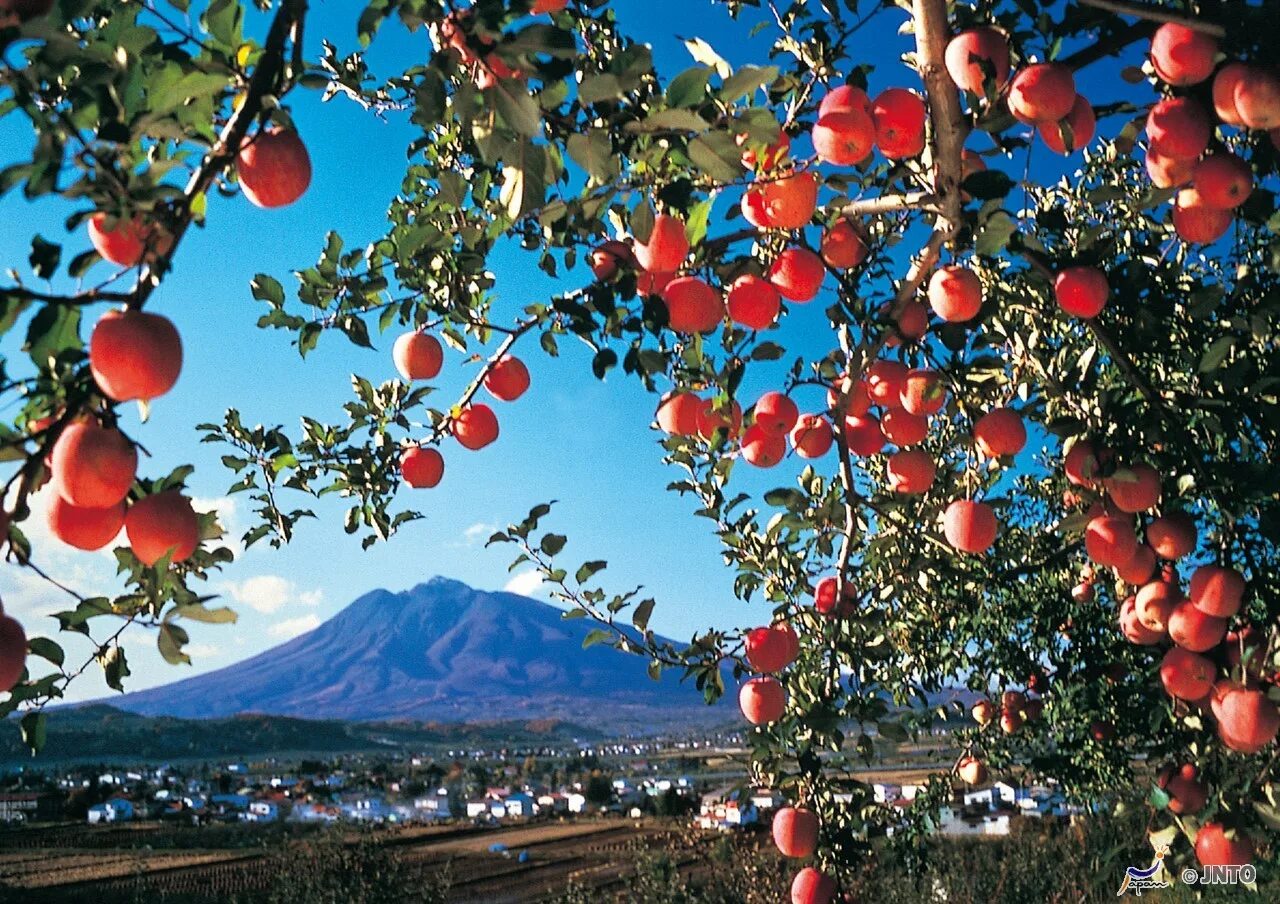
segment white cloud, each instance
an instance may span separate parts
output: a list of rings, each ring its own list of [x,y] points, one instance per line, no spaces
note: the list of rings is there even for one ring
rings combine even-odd
[[[283,620],[271,626],[267,631],[271,636],[281,639],[289,639],[318,627],[320,623],[319,617],[314,614],[307,615]]]
[[[286,604],[295,603],[309,607],[319,606],[323,599],[323,592],[318,589],[303,591],[298,588],[294,582],[278,575],[259,575],[237,582],[224,582],[222,588],[234,601],[265,614],[272,614],[282,609]]]
[[[186,653],[191,656],[193,660],[210,659],[216,658],[220,656],[222,652],[220,648],[214,644],[200,643],[195,644],[188,644],[183,648]]]
[[[524,571],[516,574],[507,581],[503,588],[505,592],[527,596],[537,593],[543,585],[542,575],[536,571]]]
[[[497,529],[495,525],[490,524],[483,522],[478,522],[466,528],[463,532],[463,536],[468,545],[475,545],[487,540]]]

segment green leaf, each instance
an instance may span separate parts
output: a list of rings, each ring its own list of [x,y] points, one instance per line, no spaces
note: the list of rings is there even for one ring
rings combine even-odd
[[[999,209],[988,219],[975,239],[974,247],[977,254],[984,256],[995,256],[1001,253],[1006,247],[1010,239],[1017,230],[1016,224],[1007,212]]]
[[[277,279],[262,273],[256,275],[250,284],[252,296],[257,300],[266,301],[277,306],[283,305],[285,301],[284,289]]]
[[[618,357],[616,352],[609,348],[603,348],[594,355],[592,362],[592,371],[594,376],[598,379],[603,380],[609,370],[616,366],[618,362]]]
[[[728,62],[715,51],[707,42],[700,38],[694,38],[683,41],[695,61],[712,67],[723,80],[730,77],[732,70]]]
[[[618,165],[608,133],[602,129],[591,129],[584,133],[577,133],[569,136],[566,147],[570,158],[581,167],[594,179],[599,182],[606,182],[617,173]]]
[[[713,71],[710,66],[700,65],[686,70],[675,77],[669,84],[665,95],[668,106],[675,108],[693,107],[702,103],[706,98],[708,84]]]
[[[651,598],[647,598],[638,604],[635,609],[632,616],[632,624],[640,631],[645,633],[648,629],[648,624],[655,606],[655,600]]]
[[[43,637],[35,637],[28,640],[28,649],[30,654],[41,657],[59,667],[63,665],[65,658],[64,652],[60,645],[50,639]]]
[[[741,159],[741,150],[731,136],[723,132],[713,132],[695,137],[689,142],[688,151],[690,159],[704,172],[713,179],[720,182],[731,182],[741,177],[744,171]]]
[[[131,673],[129,669],[123,648],[117,645],[111,647],[103,654],[98,657],[99,664],[103,670],[105,681],[112,689],[123,692],[123,678],[128,677]]]
[[[1227,334],[1216,339],[1207,347],[1200,360],[1198,367],[1198,373],[1209,373],[1219,368],[1229,356],[1235,344],[1236,337]]]
[[[541,551],[548,556],[554,557],[563,549],[567,542],[567,536],[551,533],[544,535],[541,541],[540,546]]]
[[[517,219],[540,206],[544,201],[546,188],[543,175],[545,167],[545,154],[541,148],[531,145],[523,145],[517,158],[504,163],[502,174],[503,178],[500,194],[500,200],[511,219]]]
[[[578,570],[575,577],[578,584],[583,584],[596,574],[603,570],[607,567],[607,562],[600,560],[595,560],[584,563]]]
[[[82,345],[79,335],[81,308],[77,306],[49,304],[39,310],[29,324],[26,342],[24,346],[34,364],[41,369],[48,367],[51,359],[65,349],[80,349]]]
[[[503,122],[519,134],[528,137],[533,137],[541,134],[543,125],[542,112],[534,98],[524,88],[523,83],[512,79],[501,79],[494,88],[487,89],[485,93],[491,100]]]
[[[779,69],[775,66],[758,67],[754,66],[744,66],[732,75],[725,79],[722,86],[717,93],[721,100],[731,104],[776,80],[779,74]]]
[[[182,651],[182,647],[190,640],[186,631],[180,627],[169,623],[165,623],[160,626],[157,642],[159,651],[168,663],[174,665],[191,663],[189,656]]]
[[[626,123],[625,129],[630,132],[639,133],[646,133],[662,131],[687,132],[703,132],[709,128],[709,123],[699,115],[690,110],[680,109],[666,109],[655,112],[642,121]]]
[[[987,170],[974,173],[962,181],[962,188],[975,198],[982,200],[990,200],[1004,197],[1013,189],[1016,184],[1008,175],[999,170]]]
[[[590,631],[584,638],[582,644],[582,649],[587,649],[600,643],[609,641],[614,637],[613,633],[607,630],[598,628]]]
[[[591,105],[620,97],[624,94],[623,86],[616,75],[606,73],[585,76],[580,84],[578,93],[580,102],[587,105]]]
[[[238,614],[228,607],[208,608],[202,603],[195,603],[191,604],[180,605],[171,610],[170,618],[183,618],[205,623],[220,624],[237,622]]]
[[[769,505],[795,510],[802,508],[806,502],[806,495],[799,490],[792,488],[776,488],[765,493],[764,500]]]
[[[61,245],[49,242],[38,233],[31,239],[31,249],[28,260],[37,276],[43,279],[49,279],[54,276],[60,263],[62,250]]]
[[[201,20],[208,33],[222,47],[235,50],[242,43],[241,24],[243,13],[242,4],[237,0],[211,0]]]
[[[532,55],[544,55],[564,59],[572,59],[577,56],[578,51],[573,34],[561,28],[545,23],[538,23],[526,27],[509,36],[502,44],[503,52]]]
[[[22,718],[20,722],[20,731],[23,742],[34,754],[40,751],[46,743],[46,725],[47,721],[45,713],[41,711],[29,711]]]

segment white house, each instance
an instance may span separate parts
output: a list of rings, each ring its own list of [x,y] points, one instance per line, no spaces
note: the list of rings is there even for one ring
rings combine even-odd
[[[967,806],[982,805],[990,809],[1001,799],[998,791],[992,787],[987,788],[965,791],[963,797],[964,804]]]
[[[874,799],[879,804],[889,803],[902,796],[902,789],[899,785],[884,783],[873,783],[872,787]]]
[[[567,812],[569,808],[569,802],[567,797],[561,793],[549,793],[540,795],[537,800],[538,807],[540,811],[545,811],[557,814]]]
[[[468,818],[474,818],[482,816],[488,812],[489,806],[489,801],[484,799],[474,799],[466,801],[466,814]]]
[[[982,832],[986,835],[992,835],[1007,836],[1010,832],[1011,821],[1009,813],[1005,812],[1003,813],[993,813],[985,815],[982,822]]]
[[[1002,781],[997,781],[993,783],[993,788],[998,795],[999,801],[1013,805],[1020,794],[1020,789]]]
[[[388,815],[388,810],[384,801],[376,797],[358,798],[342,807],[343,815],[350,819],[361,822],[382,822]]]
[[[133,805],[130,801],[122,799],[114,799],[89,807],[87,820],[89,824],[129,821],[133,819],[134,813]]]
[[[419,816],[426,816],[430,818],[447,818],[452,815],[448,797],[447,790],[441,789],[435,793],[416,798],[412,803]]]
[[[275,802],[263,800],[256,800],[249,803],[247,811],[243,816],[244,821],[255,822],[273,822],[279,819],[279,807]]]
[[[903,784],[899,790],[899,795],[902,799],[910,801],[916,797],[917,793],[925,789],[925,785],[915,784]]]
[[[775,789],[757,789],[750,795],[750,804],[761,811],[771,811],[785,806],[787,802],[785,796]]]
[[[504,802],[507,817],[530,817],[536,814],[536,804],[531,796],[522,792],[509,795]]]

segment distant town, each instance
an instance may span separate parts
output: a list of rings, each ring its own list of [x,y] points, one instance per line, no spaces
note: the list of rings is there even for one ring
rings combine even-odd
[[[609,816],[686,818],[699,829],[730,832],[766,822],[787,800],[774,789],[747,787],[743,737],[729,733],[698,739],[626,741],[542,747],[453,749],[414,754],[345,754],[324,759],[260,759],[127,765],[22,766],[0,775],[0,823],[13,827],[75,821],[97,825],[149,820],[197,826],[213,823],[343,823],[389,825],[428,824],[451,820],[494,826],[535,819]],[[1018,819],[1066,818],[1086,812],[1052,785],[1020,786],[997,780],[976,788],[956,784],[953,797],[930,822],[937,832],[950,835],[1006,835]],[[876,803],[902,811],[913,807],[922,782],[872,782]]]

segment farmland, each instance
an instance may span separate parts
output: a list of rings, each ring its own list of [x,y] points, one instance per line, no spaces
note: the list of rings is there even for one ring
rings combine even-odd
[[[141,898],[198,902],[253,896],[270,888],[288,846],[323,840],[326,845],[372,846],[393,854],[400,870],[426,883],[448,875],[448,901],[531,902],[546,899],[572,884],[604,891],[617,884],[623,871],[642,851],[672,845],[677,833],[673,828],[650,821],[604,819],[572,822],[548,822],[483,830],[467,825],[381,830],[370,835],[320,830],[299,833],[273,854],[261,847],[228,847],[229,836],[210,838],[222,846],[199,847],[202,829],[138,825],[120,829],[72,825],[28,830],[4,836],[0,862],[0,900],[20,900],[33,903],[93,899],[105,903]],[[251,832],[267,833],[246,826],[233,841],[238,844],[252,843]]]

